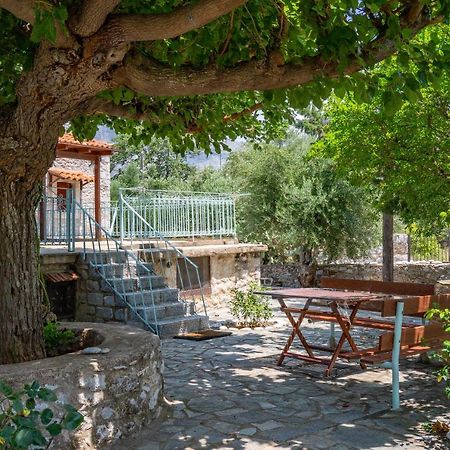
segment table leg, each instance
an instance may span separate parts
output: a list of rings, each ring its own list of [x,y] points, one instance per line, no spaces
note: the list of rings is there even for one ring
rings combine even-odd
[[[297,335],[309,356],[314,358],[314,355],[309,346],[306,340],[300,330],[300,326],[312,301],[313,300],[308,300],[305,304],[304,311],[300,314],[297,322],[289,311],[284,311],[287,317],[293,328],[293,329],[284,348],[279,357],[277,363],[278,366],[282,365],[285,358],[286,354],[291,346],[296,335]],[[286,304],[283,299],[278,299],[279,302],[282,309],[286,308]]]
[[[355,304],[351,313],[348,320],[348,324],[345,323],[340,314],[336,302],[332,302],[330,306],[336,317],[337,321],[342,329],[342,333],[333,353],[330,363],[327,368],[325,372],[325,376],[330,376],[332,368],[333,368],[339,355],[346,340],[347,340],[351,348],[355,352],[359,351],[354,341],[349,332],[353,322],[359,309],[360,305],[359,303]],[[361,368],[365,369],[367,365],[360,363]]]

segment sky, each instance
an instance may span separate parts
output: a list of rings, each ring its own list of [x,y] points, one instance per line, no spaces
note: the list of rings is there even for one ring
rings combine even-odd
[[[229,155],[229,152],[224,152],[221,154],[217,154],[213,152],[209,155],[203,154],[187,156],[187,162],[192,165],[199,168],[209,167],[220,168],[226,161]],[[100,126],[95,137],[95,138],[106,142],[113,143],[116,133],[112,130],[104,126]],[[241,138],[234,141],[226,141],[227,145],[233,150],[238,150],[246,141]]]

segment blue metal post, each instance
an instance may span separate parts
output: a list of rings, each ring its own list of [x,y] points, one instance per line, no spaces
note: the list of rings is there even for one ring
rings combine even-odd
[[[396,312],[394,334],[394,338],[392,356],[392,409],[397,411],[400,407],[399,378],[399,365],[401,345],[402,326],[403,318],[404,302],[397,302],[396,308]]]
[[[124,215],[123,200],[122,193],[120,193],[119,198],[119,218],[120,224],[119,222],[120,236],[120,243],[122,244],[124,240]]]
[[[74,210],[75,205],[73,199],[73,189],[68,189],[66,193],[66,231],[68,248],[68,252],[75,252],[75,208]]]
[[[336,348],[335,329],[335,324],[334,322],[330,322],[330,332],[328,344],[330,348]]]

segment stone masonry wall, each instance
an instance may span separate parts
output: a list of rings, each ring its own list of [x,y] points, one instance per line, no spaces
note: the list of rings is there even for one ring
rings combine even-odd
[[[80,277],[77,282],[76,297],[77,295],[76,306],[76,320],[81,321],[103,322],[114,321],[127,323],[128,317],[128,309],[112,292],[108,285],[103,281],[95,270],[87,265],[80,254],[77,265],[77,272]]]
[[[102,156],[100,164],[100,189],[101,193],[100,197],[102,206],[109,206],[110,202],[110,156]],[[54,163],[53,167],[61,168],[74,171],[80,171],[93,176],[95,163],[93,161],[64,158],[57,158]],[[94,183],[90,182],[83,186],[80,197],[78,198],[84,206],[93,207],[95,195],[94,188]]]
[[[211,291],[211,297],[207,299],[211,306],[228,304],[231,298],[231,289],[236,288],[241,288],[245,289],[251,281],[259,282],[260,278],[260,253],[241,253],[237,254],[227,254],[211,256],[210,261]]]
[[[163,410],[163,366],[159,338],[154,334],[132,327],[113,325],[85,323],[65,323],[65,327],[80,329],[92,328],[105,338],[99,347],[110,350],[105,354],[95,354],[89,355],[78,352],[50,358],[18,364],[0,365],[0,377],[17,389],[34,380],[54,391],[59,399],[55,406],[62,415],[62,405],[66,403],[71,404],[83,414],[84,421],[79,429],[71,434],[64,432],[54,439],[51,448],[56,450],[85,449],[106,449],[112,443],[131,434],[160,416]],[[43,401],[39,407],[46,408]]]
[[[404,262],[402,263],[396,263],[394,269],[394,280],[400,282],[408,282],[434,284],[440,280],[450,279],[450,263],[424,263]],[[318,279],[322,276],[341,278],[366,279],[382,280],[382,268],[381,264],[358,263],[360,264],[333,264],[321,266],[318,272]],[[299,284],[297,279],[298,265],[294,264],[274,264],[261,266],[261,277],[266,278],[271,278],[275,286],[299,287]]]

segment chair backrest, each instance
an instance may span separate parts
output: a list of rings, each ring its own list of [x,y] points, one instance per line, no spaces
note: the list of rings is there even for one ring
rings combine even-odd
[[[387,282],[375,280],[346,279],[338,278],[322,277],[320,281],[321,287],[326,288],[357,290],[379,293],[403,295],[412,295],[417,296],[430,295],[434,295],[434,285],[430,284],[395,282]]]

